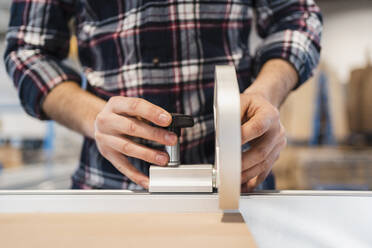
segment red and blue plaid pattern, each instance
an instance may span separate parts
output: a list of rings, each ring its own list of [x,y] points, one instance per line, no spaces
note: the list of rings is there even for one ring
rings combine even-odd
[[[313,0],[141,0],[108,0],[104,1],[90,0],[13,0],[9,30],[7,34],[7,49],[4,57],[7,70],[19,92],[20,101],[28,114],[43,119],[47,119],[41,108],[42,100],[55,86],[66,81],[81,82],[80,74],[63,63],[68,53],[70,34],[68,22],[74,17],[76,34],[78,38],[79,56],[84,74],[88,80],[88,91],[104,99],[117,95],[143,98],[169,111],[192,115],[195,119],[195,126],[185,130],[181,138],[182,161],[186,163],[214,163],[213,87],[214,66],[218,64],[230,64],[235,65],[241,92],[249,86],[266,61],[273,58],[283,58],[295,67],[299,76],[299,85],[309,78],[319,59],[322,20],[319,9]],[[94,141],[86,138],[84,143],[80,165],[73,177],[74,184],[84,188],[134,188],[133,184],[100,155]],[[255,55],[251,55],[249,38],[254,17],[256,21],[258,33],[264,40]],[[148,163],[135,159],[131,159],[132,163],[144,173],[148,173]],[[140,140],[143,144],[159,148],[159,146],[148,141]]]

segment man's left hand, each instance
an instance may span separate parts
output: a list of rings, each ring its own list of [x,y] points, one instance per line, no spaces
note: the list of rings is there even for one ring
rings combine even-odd
[[[242,133],[242,144],[249,142],[250,149],[242,154],[242,172],[241,176],[242,192],[250,192],[261,183],[262,183],[269,174],[273,166],[274,162],[278,159],[280,152],[286,145],[286,140],[285,131],[280,121],[278,109],[267,100],[264,96],[259,93],[251,92],[249,90],[240,95],[241,107]]]

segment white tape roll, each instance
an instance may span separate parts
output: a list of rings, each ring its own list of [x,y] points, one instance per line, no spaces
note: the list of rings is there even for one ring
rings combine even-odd
[[[219,207],[223,210],[234,210],[239,208],[241,172],[241,131],[240,108],[240,95],[236,72],[234,66],[216,66],[215,71],[214,106],[214,118],[216,134],[216,154],[215,165],[217,173],[217,183],[219,198]]]

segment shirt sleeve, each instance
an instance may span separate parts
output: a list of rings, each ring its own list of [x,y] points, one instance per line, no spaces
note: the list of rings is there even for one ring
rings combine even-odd
[[[12,2],[11,11],[11,16],[6,37],[7,45],[4,56],[5,65],[8,73],[17,89],[21,103],[26,112],[32,116],[42,119],[48,119],[41,107],[44,99],[53,88],[66,81],[73,81],[80,84],[81,79],[79,74],[62,62],[67,57],[69,48],[70,34],[68,24],[74,13],[74,0],[53,0],[49,1],[31,0],[18,0]]]
[[[262,67],[269,59],[280,58],[289,62],[297,71],[299,78],[296,88],[312,76],[313,72],[319,61],[321,47],[320,43],[322,30],[322,16],[319,7],[315,4],[314,0],[255,0],[257,31],[260,37],[264,39],[262,45],[257,49],[255,57],[254,75],[257,76]]]

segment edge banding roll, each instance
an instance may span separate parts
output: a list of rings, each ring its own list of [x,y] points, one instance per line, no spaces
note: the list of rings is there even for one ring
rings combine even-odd
[[[216,136],[215,167],[217,171],[217,183],[219,198],[219,207],[223,210],[234,210],[239,209],[241,170],[241,133],[240,110],[240,93],[236,73],[234,66],[227,65],[215,66],[214,110],[214,117]]]

